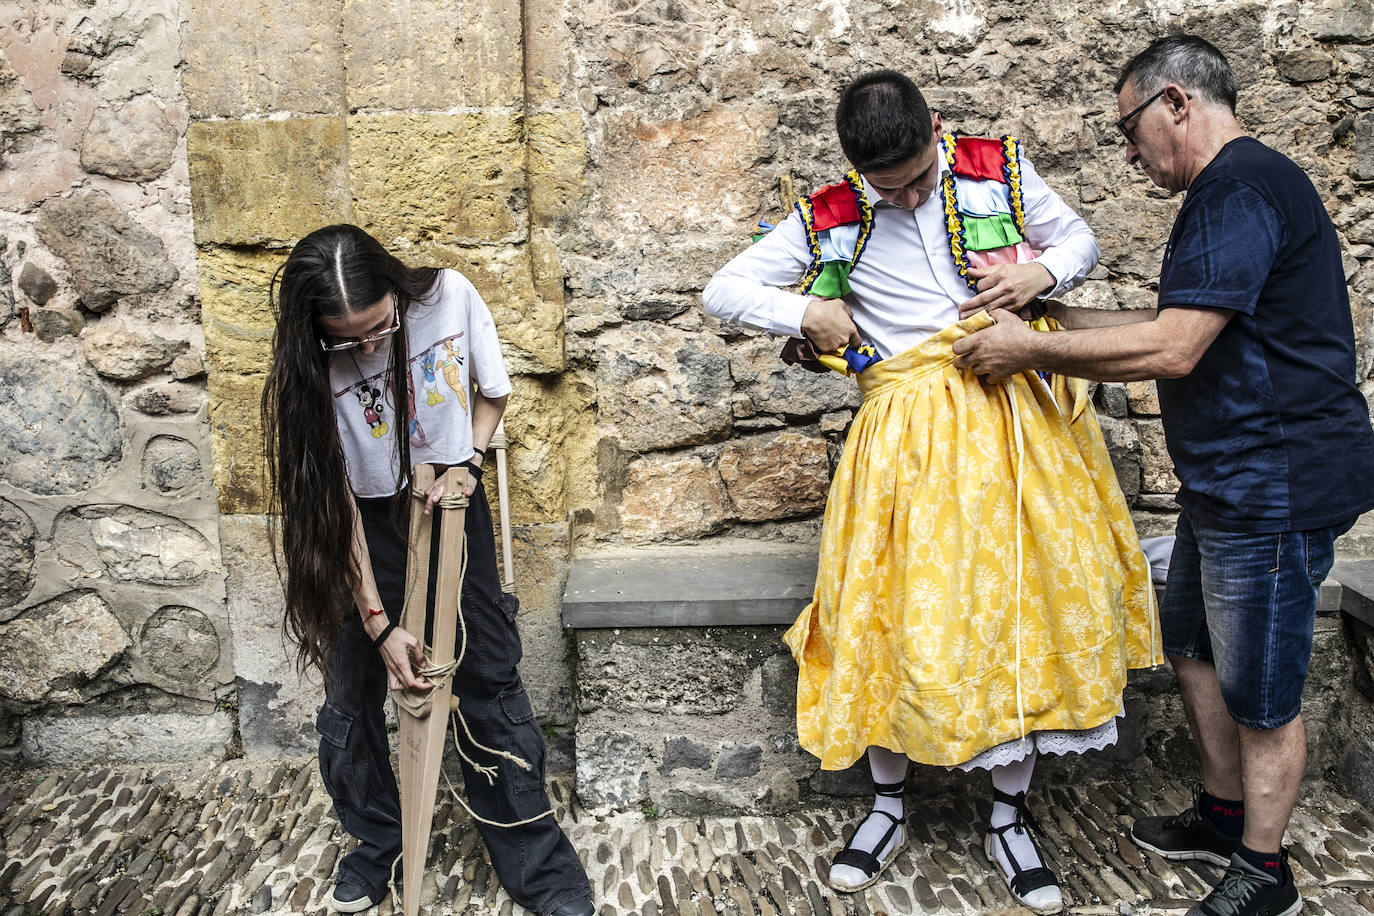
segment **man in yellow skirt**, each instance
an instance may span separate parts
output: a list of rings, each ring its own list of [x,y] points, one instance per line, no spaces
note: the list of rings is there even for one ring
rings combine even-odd
[[[1084,752],[1114,743],[1127,670],[1161,663],[1150,574],[1082,381],[1025,372],[994,386],[953,365],[952,342],[993,323],[985,311],[960,321],[960,305],[976,295],[988,306],[1018,309],[1047,331],[1041,300],[1078,286],[1099,258],[1092,230],[1041,180],[1015,140],[947,136],[910,79],[887,69],[862,76],[845,88],[835,117],[841,146],[854,169],[843,180],[799,201],[795,213],[716,273],[703,294],[707,311],[725,320],[792,337],[806,337],[818,352],[845,350],[864,395],[828,495],[815,596],[785,637],[799,665],[797,720],[800,743],[829,770],[844,769],[866,755],[875,781],[875,805],[831,864],[830,886],[846,892],[872,885],[906,843],[902,793],[909,762],[991,771],[994,803],[984,849],[1017,898],[1040,913],[1062,909],[1062,893],[1035,845],[1025,799],[1038,753]]]

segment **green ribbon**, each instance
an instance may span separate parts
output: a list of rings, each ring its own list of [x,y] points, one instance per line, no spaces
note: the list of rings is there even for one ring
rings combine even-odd
[[[1024,241],[1024,237],[1017,231],[1013,216],[1008,213],[1001,213],[984,217],[963,216],[965,250],[986,251],[1014,245]]]
[[[851,292],[851,288],[847,278],[851,267],[849,263],[838,261],[830,261],[824,263],[821,271],[808,291],[809,295],[817,296],[823,298],[841,298]]]

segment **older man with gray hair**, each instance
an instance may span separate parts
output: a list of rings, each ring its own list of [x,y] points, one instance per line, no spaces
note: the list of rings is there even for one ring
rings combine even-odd
[[[1237,85],[1224,56],[1201,38],[1180,35],[1158,40],[1127,64],[1115,88],[1128,161],[1138,164],[1154,183],[1172,192],[1187,191],[1166,247],[1159,280],[1158,309],[1146,315],[1050,309],[1069,332],[1036,334],[1006,310],[995,312],[996,324],[953,345],[958,364],[994,379],[1031,367],[1101,380],[1157,379],[1167,444],[1180,482],[1180,515],[1161,617],[1164,648],[1175,669],[1202,765],[1203,785],[1194,806],[1175,816],[1140,818],[1130,830],[1135,843],[1170,859],[1208,861],[1228,867],[1218,884],[1189,914],[1288,916],[1302,907],[1282,843],[1307,759],[1300,700],[1311,649],[1317,589],[1333,562],[1333,541],[1374,505],[1374,440],[1367,403],[1356,386],[1352,320],[1336,232],[1312,183],[1298,165],[1245,134],[1235,115]]]

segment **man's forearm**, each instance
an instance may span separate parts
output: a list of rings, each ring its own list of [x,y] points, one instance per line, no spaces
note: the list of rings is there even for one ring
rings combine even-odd
[[[1150,310],[1154,320],[1141,320],[1037,335],[1035,368],[1087,379],[1128,381],[1158,378],[1178,378],[1190,372],[1232,315],[1230,311],[1214,309],[1170,308],[1161,313]],[[1103,315],[1138,314],[1103,311]],[[1074,312],[1092,311],[1075,308]]]

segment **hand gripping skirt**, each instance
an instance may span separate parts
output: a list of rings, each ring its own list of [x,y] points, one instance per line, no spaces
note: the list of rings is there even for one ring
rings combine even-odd
[[[993,322],[980,312],[858,376],[864,396],[831,486],[824,519],[818,577],[812,601],[784,637],[799,665],[797,721],[800,742],[827,770],[848,767],[875,744],[927,764],[960,765],[992,747],[1040,731],[1080,731],[1099,727],[1120,713],[1127,670],[1162,663],[1150,573],[1087,395],[1087,383],[1054,376],[1048,385],[1033,372],[993,385],[953,366],[952,342]]]

